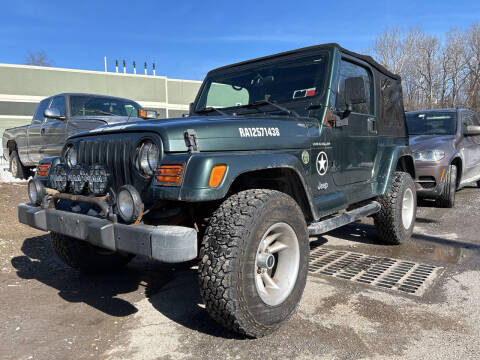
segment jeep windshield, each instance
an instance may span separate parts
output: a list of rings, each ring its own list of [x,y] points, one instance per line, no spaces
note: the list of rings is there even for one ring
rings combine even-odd
[[[91,115],[114,116],[137,117],[140,106],[136,103],[132,101],[122,99],[105,97],[95,97],[83,95],[71,95],[70,100],[71,116],[86,116]]]
[[[406,117],[408,132],[409,135],[454,135],[456,132],[456,112],[441,112],[431,111],[433,112],[417,113],[407,113]]]
[[[214,114],[221,115],[220,112],[211,111],[211,109],[220,109],[224,112],[243,114],[260,111],[265,112],[286,113],[285,108],[291,110],[295,108],[300,113],[302,108],[305,114],[305,101],[322,94],[327,70],[328,53],[300,57],[289,56],[261,61],[213,72],[206,79],[200,96],[195,107],[195,114]],[[282,104],[284,109],[274,105]]]

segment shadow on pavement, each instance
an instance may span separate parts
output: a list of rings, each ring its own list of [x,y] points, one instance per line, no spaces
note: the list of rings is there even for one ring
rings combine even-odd
[[[237,338],[235,334],[229,332],[215,322],[208,314],[204,307],[199,292],[196,269],[191,268],[191,264],[174,266],[152,261],[140,257],[134,260],[124,269],[112,273],[94,276],[83,274],[63,264],[57,257],[50,245],[50,239],[48,235],[26,238],[21,248],[24,255],[12,258],[11,262],[20,278],[37,280],[44,284],[58,290],[59,297],[71,303],[84,303],[111,316],[118,317],[124,317],[135,313],[139,310],[129,301],[117,297],[117,295],[134,292],[140,287],[144,287],[146,296],[155,309],[168,318],[182,326],[214,336],[228,338]]]

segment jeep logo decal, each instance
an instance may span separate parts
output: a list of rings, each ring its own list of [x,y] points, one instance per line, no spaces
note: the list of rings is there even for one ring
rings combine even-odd
[[[316,168],[319,175],[322,176],[327,172],[328,168],[328,157],[326,153],[322,151],[318,153],[316,161]]]

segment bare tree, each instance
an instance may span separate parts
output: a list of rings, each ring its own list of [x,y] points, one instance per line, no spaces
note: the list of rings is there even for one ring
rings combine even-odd
[[[399,74],[402,78],[405,109],[409,110],[426,109],[440,107],[452,107],[460,105],[468,106],[480,112],[480,23],[473,23],[465,32],[453,29],[446,33],[443,42],[440,37],[425,33],[419,28],[411,28],[406,32],[398,28],[386,30],[379,35],[374,42],[370,52],[379,62],[393,72]]]
[[[28,50],[28,54],[26,58],[25,63],[27,65],[45,66],[47,67],[51,66],[51,61],[47,56],[43,50],[35,52],[29,51]]]
[[[467,58],[466,66],[467,74],[465,83],[466,87],[466,105],[474,109],[480,110],[480,27],[479,23],[473,23],[466,33],[466,60]]]

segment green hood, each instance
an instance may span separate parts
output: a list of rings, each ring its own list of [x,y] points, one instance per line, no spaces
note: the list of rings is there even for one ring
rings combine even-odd
[[[89,134],[94,134],[118,132],[156,132],[161,136],[165,152],[186,152],[187,148],[184,138],[184,134],[187,129],[192,129],[196,131],[200,151],[217,151],[287,149],[304,148],[308,147],[308,127],[313,124],[307,119],[287,117],[245,117],[239,116],[235,117],[217,116],[195,116],[197,117],[176,118],[136,122],[106,126],[90,131]],[[74,137],[87,135],[84,133]]]

